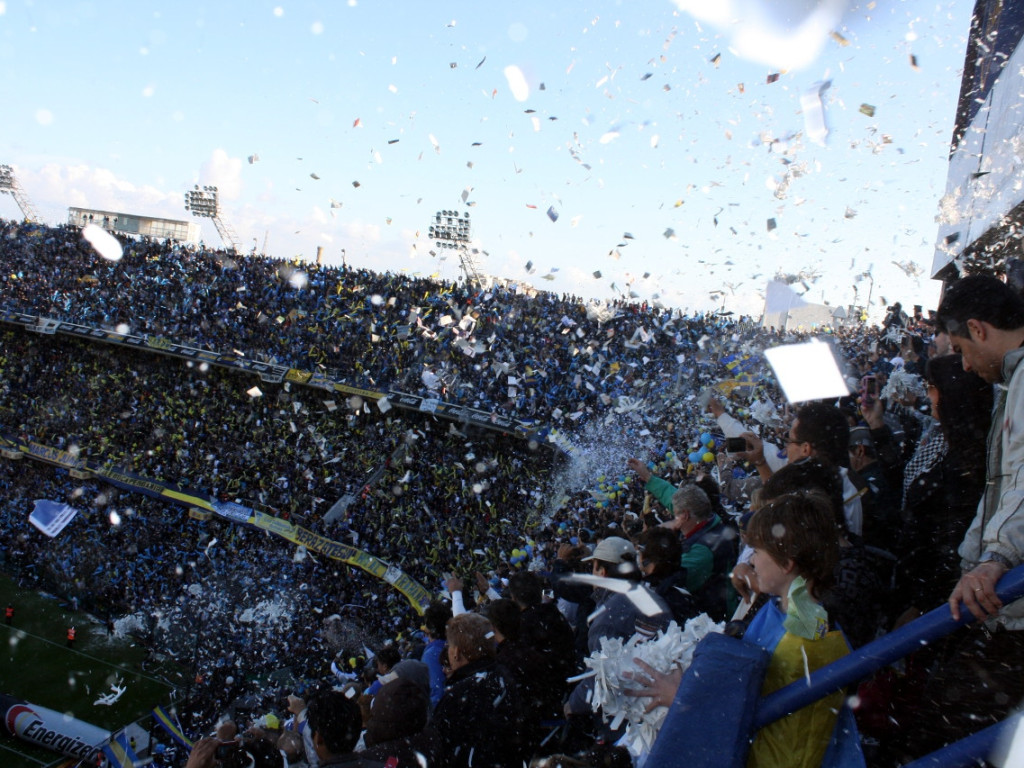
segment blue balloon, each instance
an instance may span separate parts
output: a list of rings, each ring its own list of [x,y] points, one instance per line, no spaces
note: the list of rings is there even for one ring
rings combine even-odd
[[[579,541],[578,537],[574,536],[570,538],[570,542],[573,546],[577,546],[579,543]]]
[[[702,444],[706,444],[713,439],[710,433],[704,433],[700,434],[700,441]]]
[[[690,453],[688,457],[690,462],[695,464],[700,463],[702,459],[702,455],[698,452]]]

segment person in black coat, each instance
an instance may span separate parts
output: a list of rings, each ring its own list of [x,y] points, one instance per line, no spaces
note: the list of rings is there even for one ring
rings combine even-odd
[[[537,667],[534,671],[539,687],[540,698],[529,704],[539,707],[541,718],[560,717],[564,699],[568,693],[567,679],[575,674],[576,653],[573,628],[553,603],[543,601],[541,579],[537,574],[529,572],[516,572],[509,577],[509,595],[521,610],[519,637],[520,644],[532,650],[536,657]]]
[[[897,621],[897,626],[943,603],[960,578],[959,546],[975,513],[985,485],[986,436],[990,425],[993,402],[992,387],[976,374],[963,370],[960,354],[935,357],[927,362],[926,377],[933,416],[940,424],[948,446],[942,460],[911,483],[907,490],[900,550],[902,554],[897,569],[897,594],[903,598],[905,612]]]
[[[648,528],[641,534],[637,545],[639,566],[643,576],[643,581],[668,605],[673,620],[682,628],[687,620],[694,617],[700,613],[695,598],[686,590],[687,572],[679,565],[682,552],[682,546],[678,536],[671,530],[662,527]]]
[[[480,614],[464,613],[451,619],[447,625],[448,655],[452,672],[446,683],[445,690],[426,731],[430,741],[425,746],[433,756],[427,764],[461,768],[520,768],[526,755],[522,730],[523,716],[516,685],[509,672],[496,662],[496,642],[492,624]]]

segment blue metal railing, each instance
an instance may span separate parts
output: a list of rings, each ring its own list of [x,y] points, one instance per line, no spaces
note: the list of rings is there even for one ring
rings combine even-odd
[[[808,682],[798,681],[763,698],[754,717],[754,730],[758,729],[818,700],[835,691],[864,679],[877,670],[949,634],[958,628],[976,620],[963,606],[959,622],[953,619],[948,605],[943,605],[895,631],[814,672]],[[982,757],[994,746],[1002,729],[1008,723],[999,723],[913,763],[914,767],[968,765],[977,764],[977,758]],[[1004,606],[1024,596],[1024,564],[1006,573],[998,582],[996,591]]]

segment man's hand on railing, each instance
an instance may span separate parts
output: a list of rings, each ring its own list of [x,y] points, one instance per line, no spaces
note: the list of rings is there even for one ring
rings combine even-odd
[[[953,618],[959,622],[961,616],[960,609],[960,602],[979,620],[984,620],[996,614],[1003,605],[995,590],[996,584],[1007,569],[1000,562],[990,561],[982,563],[963,575],[954,589],[948,600]]]

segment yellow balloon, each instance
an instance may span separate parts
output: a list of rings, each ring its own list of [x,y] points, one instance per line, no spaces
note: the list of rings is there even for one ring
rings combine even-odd
[[[714,454],[711,452],[707,452],[703,454],[702,459],[705,463],[712,463],[715,458]]]

